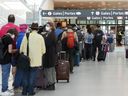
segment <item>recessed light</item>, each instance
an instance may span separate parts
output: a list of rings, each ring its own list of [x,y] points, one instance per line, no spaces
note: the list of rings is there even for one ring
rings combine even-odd
[[[70,1],[68,0],[68,1],[65,2],[70,3]]]
[[[71,7],[72,5],[72,7],[76,5],[72,4]]]
[[[80,3],[80,5],[85,5],[82,3]]]
[[[89,4],[90,4],[94,3],[90,1]]]
[[[122,4],[120,3],[122,2],[118,2],[118,5]]]

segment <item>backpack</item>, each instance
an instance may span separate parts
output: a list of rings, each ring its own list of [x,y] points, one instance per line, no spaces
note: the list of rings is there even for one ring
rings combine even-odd
[[[0,59],[1,61],[4,57],[4,52],[3,51],[4,45],[2,41],[2,38],[0,38]]]
[[[7,51],[7,49],[4,53],[4,45],[2,40],[4,40],[2,39],[6,37],[6,35],[5,35],[1,38],[0,39],[0,61],[3,60],[5,55],[6,55]]]
[[[103,32],[100,30],[96,30],[95,38],[95,42],[98,44],[100,44],[102,40]]]
[[[75,41],[74,32],[67,32],[67,47],[70,48],[74,48],[75,44]]]

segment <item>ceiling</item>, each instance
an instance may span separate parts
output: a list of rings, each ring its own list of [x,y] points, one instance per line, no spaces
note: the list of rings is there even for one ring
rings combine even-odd
[[[54,5],[55,9],[62,8],[67,9],[65,8],[78,9],[128,9],[128,0],[101,0],[103,1],[99,0],[91,0],[93,1],[87,0],[66,0],[68,1],[64,0],[54,0]]]

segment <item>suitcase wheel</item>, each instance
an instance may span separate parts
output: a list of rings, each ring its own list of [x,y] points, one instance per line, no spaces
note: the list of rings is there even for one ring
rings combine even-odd
[[[67,83],[69,83],[69,79],[68,78]]]

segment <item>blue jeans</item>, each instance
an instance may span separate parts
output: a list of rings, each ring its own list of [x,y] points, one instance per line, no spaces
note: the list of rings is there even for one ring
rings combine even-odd
[[[2,92],[4,92],[8,90],[8,83],[10,72],[11,64],[3,64],[5,65],[1,65],[2,71]]]
[[[13,85],[15,89],[16,88],[22,87],[24,76],[24,70],[22,69],[17,68],[16,73],[14,80],[14,81]]]
[[[30,68],[30,70],[24,70],[24,72],[23,77],[24,75],[23,79],[24,77],[23,82],[23,89],[22,94],[25,95],[28,93],[29,94],[33,94],[34,93],[35,81],[37,74],[37,69],[39,68]]]

